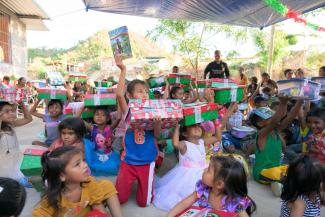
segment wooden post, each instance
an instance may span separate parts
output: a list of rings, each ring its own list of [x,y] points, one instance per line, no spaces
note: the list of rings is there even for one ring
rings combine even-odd
[[[272,74],[273,66],[272,62],[273,62],[274,43],[275,26],[274,23],[271,28],[270,38],[269,47],[268,56],[268,60],[267,71],[270,76],[270,78],[272,78]]]

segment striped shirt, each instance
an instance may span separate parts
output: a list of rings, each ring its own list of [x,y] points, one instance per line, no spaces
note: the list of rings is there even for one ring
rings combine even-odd
[[[320,217],[320,199],[319,195],[317,195],[316,200],[316,202],[311,201],[308,197],[304,195],[301,195],[297,198],[304,201],[306,207],[305,210],[303,217]],[[290,213],[291,211],[288,205],[289,202],[287,201],[282,201],[280,217],[290,217]]]

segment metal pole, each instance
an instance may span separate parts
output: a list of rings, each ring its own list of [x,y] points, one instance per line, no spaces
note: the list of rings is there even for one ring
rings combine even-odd
[[[275,25],[272,25],[271,29],[270,38],[269,48],[268,55],[268,60],[267,71],[270,76],[271,79],[272,77],[272,73],[273,63],[272,65],[273,60],[274,44]]]

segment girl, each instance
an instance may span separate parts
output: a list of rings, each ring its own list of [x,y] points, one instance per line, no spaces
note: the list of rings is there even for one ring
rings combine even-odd
[[[64,146],[74,146],[78,148],[83,151],[84,151],[84,143],[86,143],[87,142],[82,140],[86,132],[85,124],[84,123],[82,119],[77,117],[70,117],[65,119],[58,125],[59,136],[59,140],[58,138],[49,148],[49,151],[53,151],[57,148]]]
[[[242,66],[238,68],[238,75],[236,81],[237,79],[237,84],[240,85],[246,85],[248,84],[248,80],[245,74],[244,73],[245,71],[244,66],[243,68]]]
[[[20,171],[20,166],[23,156],[19,149],[18,140],[14,128],[15,127],[26,125],[32,121],[32,117],[26,107],[22,102],[21,107],[24,114],[24,118],[19,119],[15,119],[15,113],[16,115],[15,109],[14,111],[15,106],[10,104],[7,102],[0,102],[0,177],[8,177],[19,181],[22,185],[30,187],[28,181]]]
[[[59,124],[64,118],[63,109],[63,105],[62,101],[58,100],[50,100],[47,105],[47,112],[44,114],[37,112],[36,110],[41,100],[37,100],[35,104],[33,106],[30,111],[33,116],[43,119],[45,126],[46,139],[45,142],[37,141],[33,141],[32,144],[34,145],[38,145],[48,147],[57,139],[59,138],[59,133],[57,127]]]
[[[281,96],[279,98],[280,104],[275,114],[273,116],[273,111],[264,107],[253,110],[252,114],[250,116],[250,122],[256,127],[258,131],[255,155],[255,164],[253,170],[253,175],[255,180],[261,183],[267,184],[270,183],[272,191],[275,196],[280,196],[282,187],[279,182],[282,177],[286,174],[287,165],[281,165],[282,151],[285,147],[285,143],[279,132],[281,130],[285,129],[292,121],[295,117],[298,112],[301,108],[303,101],[299,100],[289,114],[285,119],[281,121],[281,120],[285,115],[287,111],[287,105],[289,98]]]
[[[95,124],[85,123],[86,128],[91,132],[92,144],[91,146],[86,145],[86,159],[94,175],[117,175],[118,170],[120,163],[120,156],[118,152],[113,151],[113,142],[112,129],[114,129],[119,122],[119,120],[115,121],[111,128],[108,124],[109,118],[109,113],[107,107],[95,107],[94,112],[94,116],[93,120]]]
[[[138,129],[134,130],[128,129],[129,114],[129,110],[125,96],[125,84],[126,68],[122,61],[122,57],[119,55],[115,57],[116,64],[121,70],[119,81],[116,92],[117,100],[120,107],[123,118],[115,132],[116,136],[124,135],[123,139],[124,151],[122,154],[122,160],[116,181],[116,186],[120,202],[126,203],[131,193],[132,184],[136,179],[138,182],[138,186],[136,200],[139,206],[142,207],[148,206],[151,202],[152,194],[152,186],[154,174],[155,160],[157,158],[158,152],[156,144],[156,139],[161,135],[161,121],[159,117],[154,118],[153,124],[154,128],[153,130],[140,130]],[[136,80],[132,80],[127,86],[126,98],[131,99],[148,99],[148,87],[144,81]]]
[[[169,94],[169,98],[172,99],[177,99],[181,100],[184,104],[188,104],[193,103],[198,99],[198,95],[197,91],[194,91],[194,90],[191,83],[190,84],[190,94],[191,96],[189,98],[185,99],[184,93],[184,89],[182,87],[178,86],[173,86],[170,91]],[[168,91],[169,83],[167,82],[165,91]]]
[[[321,188],[324,184],[323,175],[324,177],[324,166],[305,155],[301,155],[290,163],[288,170],[287,176],[284,180],[283,191],[281,197],[282,201],[280,217],[287,217],[291,216],[298,217],[306,217],[310,216],[315,217],[320,217],[321,193],[322,189]]]
[[[173,217],[193,205],[205,208],[224,211],[225,212],[233,212],[237,213],[239,217],[249,217],[256,209],[255,202],[248,196],[247,179],[243,166],[232,157],[216,156],[211,158],[209,166],[204,172],[201,179],[196,184],[195,191],[175,206],[169,213],[167,217]]]
[[[42,156],[41,162],[43,167],[42,178],[44,182],[47,181],[47,188],[38,208],[35,208],[32,215],[34,217],[54,216],[61,217],[77,217],[85,216],[91,209],[106,213],[105,206],[108,206],[113,217],[121,217],[122,215],[121,209],[117,197],[117,192],[112,183],[107,180],[97,181],[89,175],[89,169],[84,159],[82,151],[75,147],[69,146],[65,146],[56,149],[52,152],[45,152]]]
[[[168,211],[174,207],[179,202],[192,193],[195,188],[195,184],[200,178],[206,166],[206,154],[204,145],[214,144],[221,141],[221,132],[216,119],[215,124],[215,136],[204,139],[202,139],[202,129],[199,123],[197,124],[185,127],[184,128],[182,136],[187,140],[179,141],[179,126],[176,126],[173,136],[173,146],[179,150],[179,162],[177,166],[157,181],[155,188],[154,204],[157,208]]]
[[[18,217],[22,211],[24,207],[26,199],[26,191],[24,187],[22,186],[16,181],[9,178],[2,178],[1,176],[0,181],[0,208],[1,206],[0,212],[0,216],[5,217]]]

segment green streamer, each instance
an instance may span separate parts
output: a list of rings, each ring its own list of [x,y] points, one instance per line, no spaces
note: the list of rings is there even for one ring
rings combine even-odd
[[[283,4],[277,0],[264,0],[267,5],[279,13],[284,16],[287,14],[288,10],[288,8]]]

